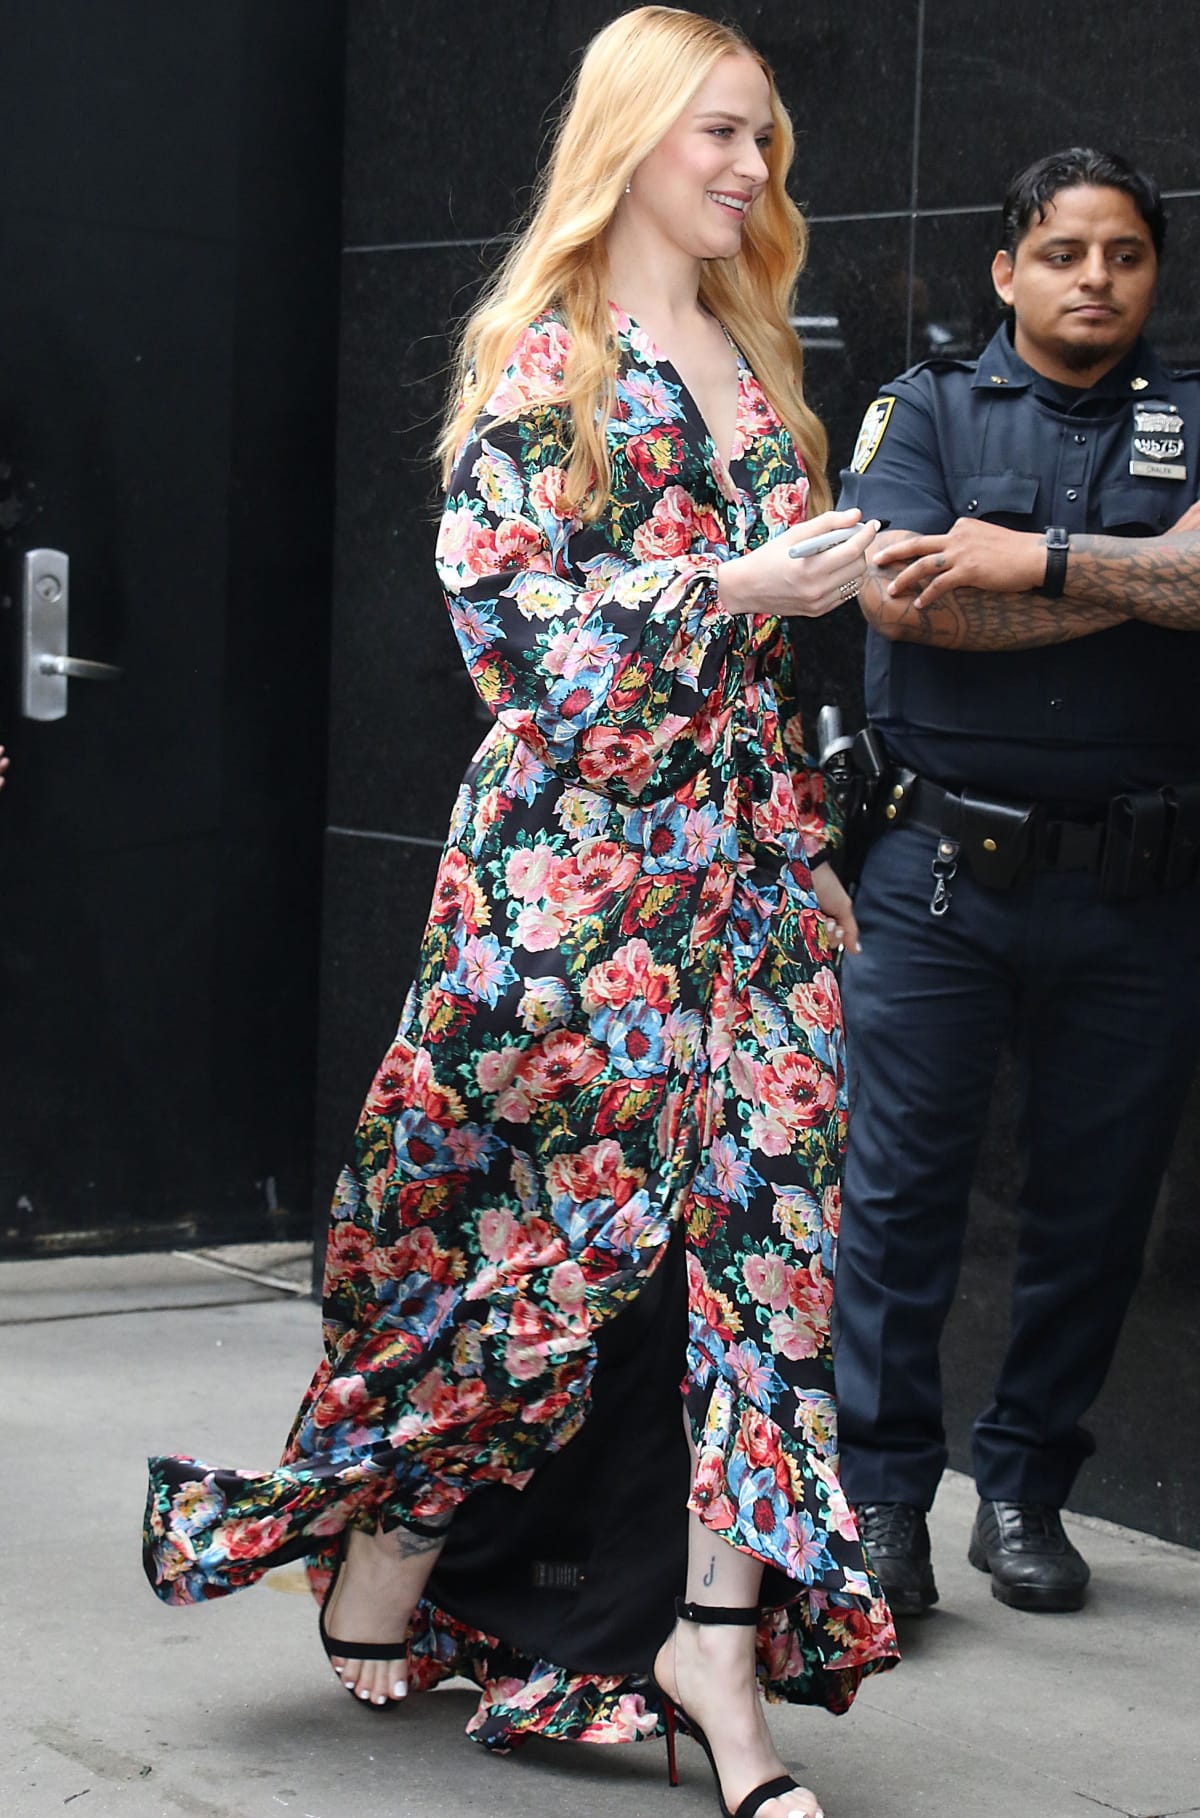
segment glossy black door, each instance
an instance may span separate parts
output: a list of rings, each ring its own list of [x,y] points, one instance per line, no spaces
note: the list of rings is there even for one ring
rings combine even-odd
[[[222,3],[194,15],[156,5],[7,6],[0,132],[0,510],[6,561],[0,736],[13,758],[0,816],[0,1252],[141,1245],[302,1229],[307,1220],[328,578],[341,99],[341,9],[322,3]],[[24,551],[45,545],[70,555],[70,652],[123,667],[119,682],[70,681],[67,717],[40,723],[19,716],[20,570]]]

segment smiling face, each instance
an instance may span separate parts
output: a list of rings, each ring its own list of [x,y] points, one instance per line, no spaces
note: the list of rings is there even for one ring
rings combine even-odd
[[[753,57],[733,54],[722,57],[685,107],[684,112],[634,172],[623,204],[632,224],[649,229],[692,259],[734,258],[740,248],[745,215],[770,175],[765,157],[774,133],[768,79]]]
[[[997,252],[991,271],[998,296],[1014,311],[1014,341],[1017,353],[1035,370],[1052,379],[1079,387],[1093,384],[1124,357],[1136,343],[1153,306],[1158,262],[1150,230],[1131,197],[1119,189],[1082,185],[1061,190],[1047,206],[1044,220],[1032,222],[1014,253]]]

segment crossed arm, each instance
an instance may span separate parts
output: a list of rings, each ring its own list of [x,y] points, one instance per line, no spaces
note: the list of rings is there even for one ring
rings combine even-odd
[[[1010,530],[973,519],[959,519],[944,536],[916,536],[896,531],[877,538],[859,601],[868,623],[890,640],[918,642],[942,648],[997,652],[1021,650],[1074,640],[1134,619],[1169,629],[1200,631],[1200,502],[1165,535],[1151,538],[1072,536],[1065,592],[1059,600],[1043,600],[1035,591],[1044,579],[1046,554],[1041,535]]]

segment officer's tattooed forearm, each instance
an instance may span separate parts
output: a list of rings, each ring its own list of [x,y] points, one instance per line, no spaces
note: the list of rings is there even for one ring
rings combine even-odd
[[[1187,531],[1150,539],[1128,539],[1099,536],[1072,536],[1065,599],[1097,605],[1121,606],[1124,615],[1171,630],[1200,630],[1200,531]]]
[[[893,573],[872,568],[859,598],[865,618],[886,638],[943,648],[996,652],[1029,649],[1073,641],[1135,618],[1164,628],[1200,631],[1200,532],[1186,532],[1150,539],[1073,535],[1065,594],[1058,600],[1045,600],[1035,593],[993,593],[966,587],[949,589],[929,605],[918,605],[911,596],[891,597],[885,592]]]
[[[865,619],[888,640],[919,643],[941,648],[992,652],[1015,651],[1071,641],[1118,624],[1130,616],[1127,610],[1066,600],[1048,601],[1028,592],[1003,595],[966,587],[949,589],[929,605],[918,605],[912,596],[890,597],[885,590],[894,572],[872,569],[858,597]]]

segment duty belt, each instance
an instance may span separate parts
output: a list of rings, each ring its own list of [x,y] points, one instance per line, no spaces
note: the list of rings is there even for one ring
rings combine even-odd
[[[1074,817],[1054,812],[1053,805],[1009,802],[965,791],[954,793],[906,769],[894,772],[882,791],[884,824],[915,826],[938,836],[938,859],[951,869],[962,859],[976,882],[994,889],[1007,890],[1035,871],[1077,871],[1098,875],[1103,896],[1114,900],[1188,886],[1200,876],[1200,782],[1115,797],[1091,816]]]

